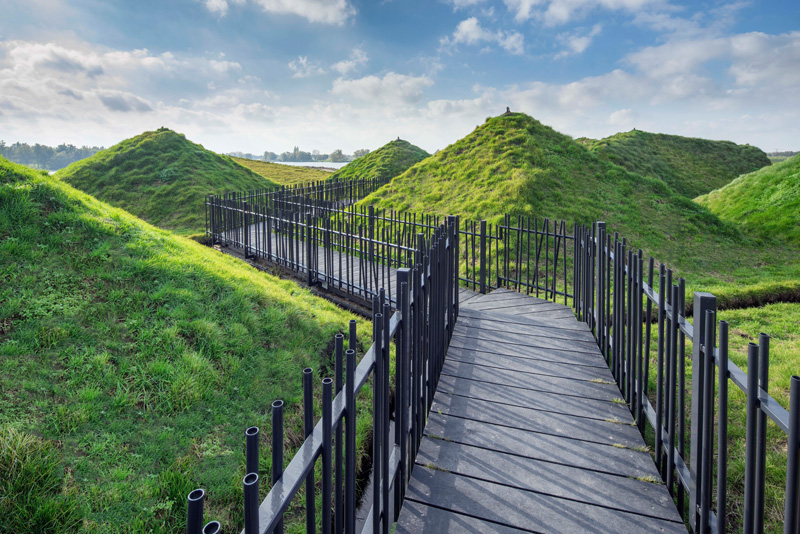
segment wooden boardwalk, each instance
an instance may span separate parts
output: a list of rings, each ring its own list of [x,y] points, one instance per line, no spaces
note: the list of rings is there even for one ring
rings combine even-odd
[[[607,366],[586,324],[578,322],[569,307],[502,289],[483,296],[465,290],[461,294],[461,309],[397,526],[396,533],[493,532],[602,533],[686,533],[686,529],[667,490],[660,482],[660,477]]]

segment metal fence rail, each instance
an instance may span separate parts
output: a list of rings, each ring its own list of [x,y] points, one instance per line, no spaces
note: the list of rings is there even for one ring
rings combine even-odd
[[[262,258],[302,276],[309,285],[319,284],[328,291],[368,305],[381,287],[385,289],[390,303],[396,305],[394,269],[413,266],[423,239],[429,239],[446,219],[442,217],[378,210],[371,206],[339,206],[328,202],[252,203],[244,197],[210,196],[206,202],[207,234],[212,244],[242,249],[246,258]],[[572,297],[570,274],[573,236],[567,233],[566,222],[506,216],[502,224],[456,220],[458,231],[458,277],[465,285],[483,293],[502,287],[554,300],[562,298],[566,305]]]
[[[322,532],[354,533],[356,505],[356,396],[371,377],[373,388],[373,433],[372,437],[373,483],[372,506],[364,531],[388,533],[398,513],[421,438],[458,310],[458,279],[456,275],[457,227],[454,217],[432,231],[430,239],[420,238],[422,246],[413,252],[414,267],[398,270],[397,308],[394,312],[382,288],[373,299],[373,343],[356,367],[355,321],[351,321],[349,331],[349,349],[344,352],[344,335],[336,335],[334,376],[322,379],[322,419],[314,426],[312,369],[303,370],[305,441],[283,471],[283,402],[275,401],[272,406],[272,489],[259,506],[258,489],[261,475],[258,469],[258,428],[252,427],[245,430],[247,475],[243,478],[245,534],[281,532],[284,513],[302,486],[306,487],[306,531],[316,531],[314,470],[317,462],[322,461]],[[216,521],[202,526],[205,493],[199,488],[188,496],[187,534],[219,532],[220,526]],[[393,408],[390,402],[390,350],[392,339],[395,343],[395,394]],[[394,421],[394,440],[390,439],[390,421]]]
[[[743,511],[743,532],[761,534],[764,530],[766,460],[766,426],[769,419],[788,435],[784,533],[799,532],[800,492],[798,486],[800,478],[800,377],[792,376],[788,413],[768,392],[769,336],[761,333],[758,344],[749,343],[747,374],[728,358],[728,322],[716,320],[716,299],[712,294],[696,292],[693,297],[694,325],[685,316],[685,282],[662,264],[656,274],[652,256],[645,266],[642,250],[630,250],[625,238],[608,233],[602,221],[591,226],[576,226],[574,279],[576,315],[589,324],[643,435],[647,423],[655,434],[655,460],[664,481],[676,500],[680,512],[694,532],[723,534],[728,531],[728,416],[729,382],[742,390],[747,396],[745,469]],[[687,400],[685,366],[686,340],[692,342],[691,363],[691,394]],[[651,348],[656,352],[656,391],[649,391]]]

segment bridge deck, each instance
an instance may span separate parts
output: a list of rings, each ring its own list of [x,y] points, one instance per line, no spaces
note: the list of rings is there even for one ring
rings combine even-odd
[[[620,393],[586,325],[577,321],[569,307],[499,289],[485,296],[469,292],[461,295],[461,310],[395,532],[499,532],[598,533],[687,532],[666,487],[658,483],[659,475],[625,404],[618,402]]]

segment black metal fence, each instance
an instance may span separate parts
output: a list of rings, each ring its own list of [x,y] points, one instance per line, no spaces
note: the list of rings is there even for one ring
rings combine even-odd
[[[694,532],[723,534],[728,531],[728,454],[729,384],[735,385],[746,395],[746,443],[743,502],[732,503],[742,512],[743,533],[764,533],[767,423],[771,419],[787,436],[787,460],[784,513],[784,534],[800,532],[798,483],[800,479],[800,377],[792,376],[789,413],[768,394],[769,336],[761,333],[758,344],[749,343],[747,374],[729,359],[728,322],[716,320],[716,298],[708,293],[695,293],[693,299],[694,325],[685,316],[685,283],[662,265],[655,273],[653,257],[645,262],[642,251],[629,248],[625,238],[608,233],[603,222],[575,228],[574,305],[578,317],[589,324],[643,435],[647,424],[654,434],[654,456],[659,470],[681,513]],[[690,386],[688,393],[685,361],[687,341],[692,342]],[[655,373],[655,392],[648,388]],[[652,352],[655,357],[655,371],[650,369]]]
[[[261,475],[258,468],[259,428],[246,429],[246,475],[243,479],[245,534],[283,532],[283,515],[302,486],[306,487],[306,532],[316,532],[314,467],[319,460],[322,464],[321,504],[321,532],[354,533],[356,525],[356,397],[371,377],[373,396],[372,414],[373,420],[372,447],[373,483],[372,504],[364,531],[388,533],[398,513],[421,438],[458,311],[458,278],[455,271],[458,254],[457,226],[455,218],[450,218],[431,232],[430,238],[419,237],[420,247],[411,254],[413,268],[402,268],[397,271],[396,311],[381,288],[373,298],[373,343],[356,367],[355,321],[351,321],[349,331],[349,349],[344,351],[344,335],[336,335],[334,376],[322,379],[322,419],[314,426],[312,369],[303,370],[305,440],[284,471],[283,466],[283,402],[275,401],[272,406],[272,489],[259,506],[258,491]],[[214,521],[203,526],[204,491],[198,488],[188,496],[187,534],[218,533],[221,525]],[[390,350],[393,339],[395,347],[395,373],[394,402],[390,402]]]
[[[444,223],[445,218],[431,215],[421,216],[388,210],[377,210],[372,206],[336,206],[328,202],[308,201],[274,204],[252,203],[244,198],[208,197],[207,204],[207,233],[212,244],[241,249],[246,258],[262,258],[303,277],[309,285],[320,285],[331,293],[368,305],[380,288],[385,288],[390,304],[395,305],[395,269],[414,267],[414,259],[423,243]],[[501,224],[455,219],[458,230],[459,252],[457,266],[459,279],[464,285],[482,293],[502,287],[553,300],[562,299],[566,305],[571,297],[572,237],[563,221],[507,216]]]

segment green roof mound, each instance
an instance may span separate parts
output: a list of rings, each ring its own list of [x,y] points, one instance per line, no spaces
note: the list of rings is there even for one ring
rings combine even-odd
[[[204,487],[214,496],[205,511],[213,517],[227,518],[231,528],[241,529],[242,429],[254,424],[269,434],[270,403],[279,397],[287,402],[287,429],[303,428],[296,405],[302,398],[300,370],[308,365],[319,370],[330,364],[329,342],[354,316],[293,283],[259,271],[228,255],[158,228],[47,175],[0,159],[0,392],[0,511],[4,532],[176,532],[185,528],[185,497],[193,488]],[[359,320],[359,337],[368,338],[369,322]]]
[[[758,292],[767,292],[789,280],[792,291],[798,284],[800,265],[793,256],[797,251],[762,250],[752,239],[702,206],[677,193],[661,179],[630,172],[587,149],[584,145],[522,113],[511,113],[488,119],[471,133],[409,169],[361,201],[376,207],[440,215],[458,215],[467,220],[500,222],[505,214],[565,220],[570,227],[573,222],[588,224],[598,220],[605,221],[610,229],[628,238],[629,244],[673,268],[693,286],[716,292],[723,302],[743,299],[749,291],[744,284],[761,284],[765,279],[755,281],[750,269],[760,262],[776,266]],[[731,270],[732,263],[741,268]]]
[[[331,175],[330,179],[335,180],[380,178],[393,178],[406,170],[410,167],[430,156],[426,151],[404,140],[398,139],[384,145],[378,149],[354,160]]]
[[[695,199],[700,204],[708,208],[722,219],[738,225],[747,230],[762,236],[784,239],[796,245],[800,245],[800,155],[796,155],[784,161],[741,176],[725,186]]]
[[[739,145],[729,141],[719,141],[632,130],[599,140],[582,140],[595,153],[632,172],[661,179],[679,194],[692,198],[723,186],[742,174],[751,172],[770,165],[769,157],[759,148],[749,145]]]
[[[230,157],[217,154],[189,141],[182,135],[166,128],[145,132],[100,152],[91,157],[74,163],[55,174],[64,181],[114,206],[122,208],[154,225],[185,235],[201,233],[205,230],[203,200],[208,194],[276,187],[274,183],[233,161]]]

